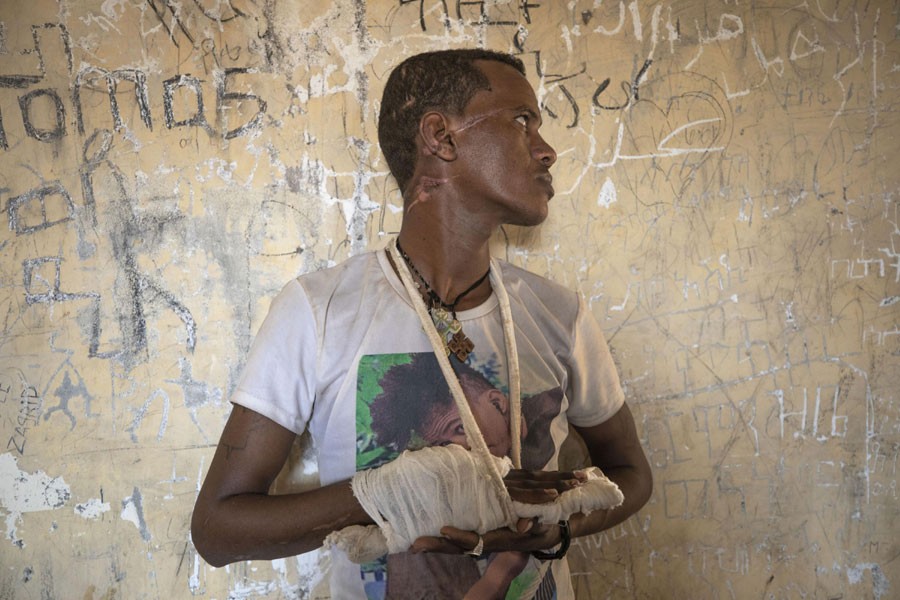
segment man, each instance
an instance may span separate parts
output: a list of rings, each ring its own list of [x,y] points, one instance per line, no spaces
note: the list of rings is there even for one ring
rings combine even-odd
[[[540,473],[514,470],[504,481],[513,499],[547,502],[574,485],[571,474],[556,472],[558,450],[571,425],[582,435],[594,464],[620,487],[626,500],[618,508],[574,515],[559,525],[529,521],[483,533],[448,527],[416,541],[410,550],[360,567],[333,552],[331,590],[333,598],[573,597],[565,559],[545,559],[570,536],[586,535],[615,525],[640,509],[651,493],[650,471],[600,329],[581,299],[555,284],[489,257],[489,238],[504,224],[534,226],[545,220],[553,190],[550,169],[557,155],[539,134],[540,108],[518,58],[482,50],[455,50],[413,56],[395,68],[386,84],[379,119],[379,143],[404,197],[404,216],[396,247],[351,258],[337,267],[303,276],[289,283],[275,301],[253,344],[242,379],[232,399],[235,405],[196,503],[191,529],[196,548],[212,565],[289,556],[318,548],[331,531],[373,521],[354,498],[348,479],[378,455],[385,461],[397,455],[373,442],[371,400],[382,393],[379,382],[386,371],[371,366],[383,359],[407,361],[419,353],[449,354],[451,363],[468,363],[493,372],[503,387],[520,389],[522,398],[556,388],[563,393],[559,412],[542,420],[543,431],[529,431],[527,439],[552,439],[555,452]],[[277,497],[267,491],[287,458],[295,435],[309,428],[317,444],[321,488]],[[483,439],[479,430],[491,427],[470,408],[473,397],[456,401],[477,425],[464,433],[469,441]]]

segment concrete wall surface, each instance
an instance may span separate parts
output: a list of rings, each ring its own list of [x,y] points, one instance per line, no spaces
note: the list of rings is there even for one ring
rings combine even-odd
[[[550,219],[537,230],[506,229],[495,239],[495,254],[582,292],[606,332],[655,475],[655,495],[644,509],[619,527],[574,541],[570,559],[579,598],[881,598],[900,598],[900,65],[900,2],[885,0],[814,0],[789,2],[597,0],[342,0],[2,0],[0,9],[0,305],[0,598],[330,598],[321,576],[322,553],[211,568],[195,553],[188,530],[192,505],[230,408],[228,402],[252,339],[274,295],[288,279],[381,245],[399,227],[401,200],[376,143],[376,118],[383,81],[392,66],[411,53],[445,47],[484,46],[521,55],[543,107],[544,135],[559,151]],[[300,483],[316,481],[315,465],[307,449]]]

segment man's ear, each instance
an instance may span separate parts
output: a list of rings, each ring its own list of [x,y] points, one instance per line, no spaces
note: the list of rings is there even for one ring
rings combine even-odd
[[[448,121],[442,113],[433,111],[425,114],[420,121],[419,131],[423,144],[423,150],[427,153],[447,161],[454,161],[457,156],[457,150]]]

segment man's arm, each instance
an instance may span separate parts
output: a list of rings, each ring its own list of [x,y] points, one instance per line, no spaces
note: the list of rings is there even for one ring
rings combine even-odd
[[[589,515],[575,514],[569,518],[571,537],[587,535],[609,528],[627,519],[647,502],[652,492],[652,479],[650,467],[638,438],[633,417],[626,403],[608,420],[596,426],[575,429],[582,437],[588,449],[593,465],[599,467],[607,477],[618,485],[624,496],[623,504],[614,509],[593,511]],[[483,534],[485,552],[515,550],[527,552],[551,548],[561,542],[561,528],[553,524],[542,524],[520,519],[518,531],[502,528]],[[446,526],[441,531],[442,537],[424,537],[416,541],[413,547],[416,551],[462,553],[474,547],[479,537],[477,533]],[[547,474],[565,478],[568,474],[552,472]],[[538,479],[539,473],[532,473],[530,478]]]
[[[299,494],[268,495],[269,487],[284,465],[295,437],[294,433],[254,411],[235,405],[224,429],[212,462],[195,504],[191,526],[192,540],[200,555],[212,565],[217,567],[241,560],[272,559],[300,554],[319,547],[326,536],[333,531],[353,524],[368,524],[372,522],[353,495],[348,480]]]
[[[586,516],[579,514],[570,518],[570,529],[573,537],[586,535],[607,529],[625,520],[640,509],[649,499],[652,492],[652,476],[650,467],[637,435],[634,419],[627,404],[623,404],[619,411],[608,420],[598,425],[584,428],[574,427],[585,443],[593,465],[599,467],[607,477],[618,485],[624,496],[623,504],[614,509],[594,511]]]

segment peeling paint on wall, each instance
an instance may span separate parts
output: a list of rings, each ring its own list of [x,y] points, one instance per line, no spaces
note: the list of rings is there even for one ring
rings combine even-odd
[[[103,502],[99,499],[93,498],[83,503],[75,504],[75,513],[86,519],[97,519],[104,513],[109,511],[110,507],[109,503]]]
[[[61,477],[52,478],[42,471],[30,473],[19,470],[16,457],[9,453],[0,454],[0,479],[4,484],[0,489],[0,504],[5,512],[6,536],[15,547],[24,548],[26,542],[18,536],[17,526],[21,524],[23,513],[56,510],[64,507],[72,495],[70,489]]]

